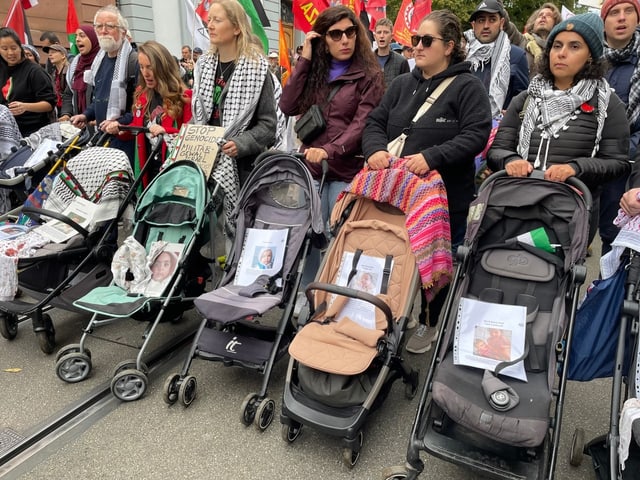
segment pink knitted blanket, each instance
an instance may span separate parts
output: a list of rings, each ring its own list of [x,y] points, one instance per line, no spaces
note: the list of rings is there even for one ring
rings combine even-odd
[[[447,197],[445,187],[440,174],[436,171],[431,171],[422,179],[404,168],[404,159],[397,159],[388,170],[372,170],[367,166],[355,176],[350,184],[338,198],[339,199],[346,193],[351,193],[395,206],[405,213],[408,235],[428,301],[432,300],[439,290],[451,281],[453,270],[451,248],[451,238]]]

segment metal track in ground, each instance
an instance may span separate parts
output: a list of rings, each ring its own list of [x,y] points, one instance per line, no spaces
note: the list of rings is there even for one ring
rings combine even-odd
[[[61,411],[56,413],[8,448],[0,452],[0,478],[10,478],[18,470],[24,470],[25,466],[39,463],[36,457],[48,456],[46,450],[55,450],[56,443],[85,430],[107,414],[116,409],[122,402],[111,394],[110,379],[103,384],[97,387],[79,400],[74,402]],[[151,373],[158,370],[169,369],[164,365],[171,355],[186,346],[190,345],[193,339],[194,332],[189,332],[169,342],[150,353],[146,360]]]

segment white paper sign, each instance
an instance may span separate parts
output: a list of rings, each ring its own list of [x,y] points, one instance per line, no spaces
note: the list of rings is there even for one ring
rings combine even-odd
[[[457,321],[454,342],[454,365],[464,365],[493,371],[499,363],[512,361],[524,355],[527,310],[524,306],[507,305],[492,303],[466,298],[462,298],[458,310]],[[523,381],[527,381],[523,360],[515,364],[500,370],[500,374],[510,376]]]
[[[258,229],[248,228],[245,235],[245,240],[234,281],[234,285],[246,286],[251,284],[261,275],[265,275],[274,276],[282,269],[286,247],[286,243],[288,234],[288,229],[271,230],[272,229]]]

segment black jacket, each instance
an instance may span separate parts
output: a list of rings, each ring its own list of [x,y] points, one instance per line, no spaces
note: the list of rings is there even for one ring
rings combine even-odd
[[[628,155],[629,143],[629,127],[624,105],[616,94],[612,92],[609,103],[598,151],[595,157],[591,157],[594,144],[597,125],[597,96],[588,103],[594,109],[590,113],[582,112],[568,122],[566,130],[562,130],[557,138],[551,138],[547,155],[547,165],[568,163],[577,171],[576,176],[586,184],[593,192],[597,191],[599,185],[628,173],[630,167]],[[505,164],[513,160],[520,159],[517,149],[521,124],[520,113],[523,109],[528,94],[526,90],[514,98],[501,123],[488,155],[488,166],[495,171],[504,169]],[[528,161],[534,164],[541,141],[540,130],[535,128],[531,136]],[[541,151],[541,160],[545,153]]]
[[[397,77],[386,92],[379,106],[373,110],[368,119],[363,137],[363,150],[366,159],[377,151],[386,151],[388,142],[396,138],[410,124],[412,119],[429,94],[447,77],[458,75],[427,112],[411,128],[404,146],[403,155],[422,153],[430,168],[439,172],[446,186],[450,212],[465,212],[475,193],[474,177],[475,173],[474,157],[486,146],[492,123],[489,100],[480,81],[469,72],[469,62],[460,62],[428,80],[423,77],[420,69],[416,68],[411,72]]]

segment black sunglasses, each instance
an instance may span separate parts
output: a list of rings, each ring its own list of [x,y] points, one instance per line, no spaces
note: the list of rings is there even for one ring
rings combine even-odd
[[[429,48],[432,44],[434,40],[439,40],[445,42],[444,38],[437,37],[430,35],[425,35],[421,36],[417,35],[411,35],[411,43],[413,47],[417,47],[421,41],[424,48]]]
[[[327,31],[326,35],[327,35],[334,41],[340,41],[345,34],[349,40],[356,35],[358,30],[357,26],[353,25],[344,30],[335,29]]]

